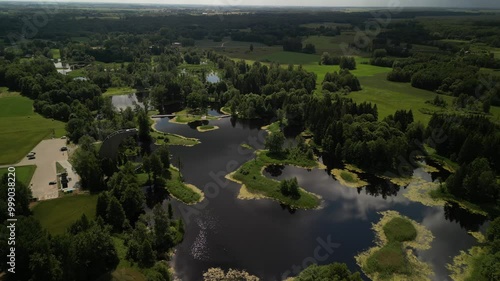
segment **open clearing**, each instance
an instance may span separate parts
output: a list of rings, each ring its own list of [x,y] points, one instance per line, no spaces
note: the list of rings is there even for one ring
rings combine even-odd
[[[38,114],[33,111],[33,101],[16,93],[7,92],[3,87],[0,91],[0,124],[0,146],[2,149],[2,154],[0,154],[0,164],[12,164],[17,162],[23,158],[26,154],[42,140],[46,138],[63,136],[65,133],[64,122],[47,119]]]
[[[43,228],[48,230],[52,235],[63,234],[71,224],[77,220],[84,214],[90,219],[95,218],[95,211],[97,200],[97,195],[68,195],[63,197],[38,203],[36,205],[33,209],[34,216],[39,220]]]
[[[25,166],[21,166],[15,167],[15,174],[17,181],[22,182],[25,186],[29,186],[31,180],[36,169],[36,165],[29,165]],[[6,174],[8,173],[8,168],[0,168],[0,178],[1,178]]]

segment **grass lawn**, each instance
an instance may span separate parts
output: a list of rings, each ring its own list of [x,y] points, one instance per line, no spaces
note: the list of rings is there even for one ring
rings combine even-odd
[[[81,69],[72,70],[71,72],[67,73],[67,77],[68,76],[72,78],[81,77],[85,77],[86,75],[86,70],[83,68],[79,68]]]
[[[2,149],[2,154],[0,154],[0,164],[10,164],[18,162],[23,157],[42,140],[53,136],[58,137],[65,135],[65,125],[63,122],[47,119],[38,114],[33,111],[33,101],[25,97],[20,96],[19,94],[2,92],[0,95],[0,126],[0,146]]]
[[[319,198],[315,195],[299,188],[300,196],[297,200],[283,195],[279,188],[279,181],[273,180],[266,177],[262,174],[262,169],[267,166],[273,164],[294,165],[308,168],[313,167],[317,167],[317,163],[313,160],[305,159],[290,159],[285,156],[278,157],[269,155],[269,151],[258,151],[255,160],[251,160],[242,165],[238,170],[231,174],[231,179],[245,185],[248,191],[276,200],[284,204],[295,208],[310,209],[318,207],[320,202]]]
[[[155,132],[151,132],[151,136],[157,141],[154,142],[158,145],[164,144],[171,145],[192,146],[193,146],[200,143],[199,139],[193,138],[189,138],[175,134],[158,132],[159,131],[153,131]]]
[[[36,169],[36,165],[28,165],[26,166],[21,166],[15,167],[15,172],[16,180],[22,183],[26,186],[29,186],[32,177]],[[0,168],[0,178],[3,178],[4,174],[8,174],[8,168]]]
[[[51,49],[52,58],[55,59],[59,59],[61,58],[60,51],[59,49]]]
[[[136,92],[136,90],[132,88],[128,87],[109,87],[103,94],[103,96],[107,96],[122,95],[135,94]]]
[[[69,226],[77,220],[84,214],[90,219],[94,219],[97,200],[97,195],[68,195],[60,198],[39,202],[33,209],[34,216],[40,221],[41,225],[53,235],[62,234],[66,231]]]
[[[58,162],[56,162],[56,172],[57,174],[62,173],[63,173],[67,172],[65,168]]]

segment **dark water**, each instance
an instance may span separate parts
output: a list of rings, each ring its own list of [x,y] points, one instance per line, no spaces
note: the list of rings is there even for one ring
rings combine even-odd
[[[259,122],[243,122],[227,118],[209,123],[219,126],[219,130],[201,133],[186,125],[170,124],[166,119],[159,122],[157,129],[200,139],[202,143],[193,147],[171,147],[174,159],[180,158],[183,164],[182,172],[186,181],[203,189],[207,199],[193,207],[172,201],[177,216],[182,216],[186,225],[186,234],[183,243],[178,246],[173,265],[179,278],[185,281],[202,281],[202,273],[211,267],[233,268],[244,269],[264,280],[280,280],[282,276],[294,273],[313,262],[324,264],[334,262],[346,262],[351,270],[359,270],[354,259],[355,255],[373,246],[374,234],[370,227],[380,219],[379,211],[395,210],[419,222],[431,231],[435,237],[430,250],[418,252],[419,257],[433,266],[436,280],[448,280],[448,272],[445,267],[459,251],[474,246],[475,240],[467,234],[467,230],[478,230],[484,222],[484,217],[472,215],[453,205],[442,207],[429,207],[408,201],[402,194],[407,190],[373,177],[368,179],[371,185],[366,188],[356,189],[342,186],[325,170],[308,170],[289,166],[277,167],[265,173],[272,178],[271,173],[279,179],[297,177],[300,186],[323,197],[323,207],[319,210],[302,210],[292,211],[271,200],[237,200],[239,185],[226,180],[223,176],[253,157],[250,151],[239,148],[243,142],[262,149],[265,132],[261,130]],[[415,173],[429,181],[436,177],[418,168]]]

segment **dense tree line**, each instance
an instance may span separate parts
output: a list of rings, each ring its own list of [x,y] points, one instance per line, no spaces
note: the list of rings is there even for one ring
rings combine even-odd
[[[338,158],[365,168],[376,170],[386,170],[397,169],[398,158],[407,155],[411,147],[408,142],[414,137],[423,139],[423,125],[413,124],[413,117],[411,112],[399,112],[382,122],[377,122],[377,107],[367,103],[356,104],[352,100],[326,94],[323,98],[312,98],[305,107],[305,126],[313,132],[315,143],[321,146],[324,151]]]
[[[475,158],[482,157],[486,158],[489,162],[493,170],[500,172],[500,140],[500,132],[497,125],[491,122],[488,118],[480,116],[444,115],[434,114],[431,119],[426,130],[426,137],[431,137],[434,132],[442,132],[442,135],[446,137],[445,141],[431,143],[431,146],[435,148],[438,154],[447,157],[461,165],[471,163]]]

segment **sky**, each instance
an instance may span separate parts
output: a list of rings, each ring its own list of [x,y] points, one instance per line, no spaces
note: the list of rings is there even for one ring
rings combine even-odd
[[[467,8],[500,8],[500,1],[496,0],[42,0],[29,0],[35,2],[71,2],[75,3],[82,2],[107,3],[132,3],[145,4],[149,3],[162,4],[192,4],[205,5],[228,6],[262,5],[281,6],[320,6],[343,7],[432,7]],[[17,0],[20,1],[30,1],[28,0]]]

